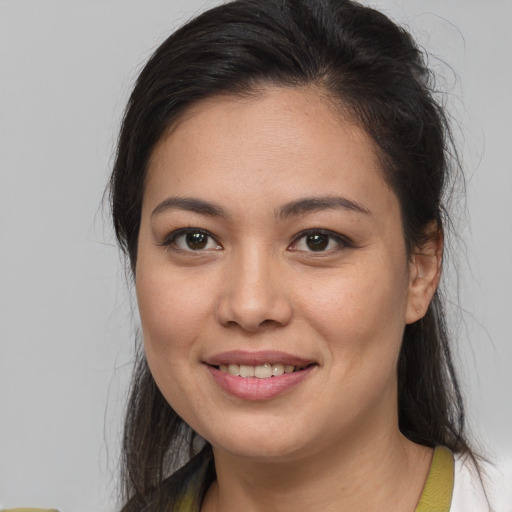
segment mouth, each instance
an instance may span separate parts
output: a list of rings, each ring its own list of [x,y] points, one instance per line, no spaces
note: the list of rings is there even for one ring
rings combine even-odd
[[[319,365],[317,362],[281,352],[273,351],[248,352],[242,351],[233,351],[220,354],[203,361],[217,385],[230,395],[245,400],[267,400],[276,397],[297,387],[311,376]]]

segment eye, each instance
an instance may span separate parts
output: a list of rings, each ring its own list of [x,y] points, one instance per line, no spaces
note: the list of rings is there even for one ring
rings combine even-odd
[[[320,229],[313,230],[308,230],[299,234],[292,244],[289,246],[289,250],[295,251],[314,252],[331,252],[352,246],[351,242],[346,238],[332,231]]]
[[[201,229],[193,228],[186,228],[177,230],[169,234],[162,245],[163,245],[182,251],[196,251],[219,250],[223,248],[220,245],[208,232]]]

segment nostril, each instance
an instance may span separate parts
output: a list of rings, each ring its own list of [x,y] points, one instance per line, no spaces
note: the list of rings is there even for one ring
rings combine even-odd
[[[255,332],[262,328],[267,329],[287,325],[292,315],[292,309],[289,301],[285,294],[272,293],[258,294],[256,290],[244,288],[243,290],[235,290],[220,297],[216,312],[217,319],[223,326],[232,328],[237,326],[248,332]]]
[[[224,327],[235,327],[240,326],[245,330],[252,331],[256,331],[263,328],[269,328],[273,326],[277,326],[281,324],[277,321],[272,319],[266,319],[258,323],[254,322],[252,325],[247,322],[239,322],[235,320],[230,320],[224,323]]]

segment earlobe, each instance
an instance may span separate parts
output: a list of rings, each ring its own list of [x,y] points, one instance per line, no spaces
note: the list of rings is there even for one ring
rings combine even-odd
[[[411,324],[422,318],[425,314],[437,288],[440,280],[442,266],[443,240],[442,232],[436,224],[429,226],[427,241],[413,250],[410,263],[410,275],[408,301],[406,315],[406,324]]]

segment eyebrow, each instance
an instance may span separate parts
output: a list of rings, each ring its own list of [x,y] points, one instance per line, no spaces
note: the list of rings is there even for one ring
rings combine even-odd
[[[197,213],[208,216],[222,217],[226,217],[226,213],[220,206],[210,202],[195,198],[191,198],[169,197],[157,205],[151,214],[151,217],[169,211],[178,209]]]
[[[371,215],[371,211],[358,203],[342,196],[326,196],[318,197],[304,198],[287,203],[276,212],[276,216],[282,218],[287,218],[317,211],[328,209],[341,209],[355,212],[367,215]],[[151,214],[151,217],[166,212],[178,209],[214,217],[227,217],[225,210],[220,206],[214,203],[196,198],[169,197],[157,205]]]
[[[277,216],[284,218],[290,217],[327,209],[340,209],[357,212],[366,215],[371,215],[371,211],[362,205],[354,201],[342,196],[325,196],[323,197],[317,197],[305,198],[290,202],[279,209]]]

